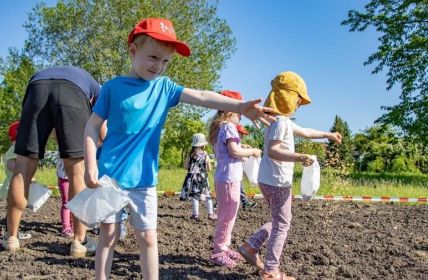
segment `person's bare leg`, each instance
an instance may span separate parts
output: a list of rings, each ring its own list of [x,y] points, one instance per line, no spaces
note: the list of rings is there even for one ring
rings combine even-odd
[[[82,158],[68,158],[64,160],[64,164],[65,170],[69,180],[69,201],[76,195],[82,191],[85,187],[84,180],[84,162]],[[84,243],[86,232],[87,227],[80,222],[74,215],[72,215],[73,219],[74,233],[74,239]]]
[[[95,263],[95,275],[97,280],[102,280],[109,279],[112,265],[112,260],[114,252],[114,249],[119,238],[119,223],[113,223],[107,224],[101,223],[100,230],[100,234],[98,239],[98,243],[96,252]]]
[[[8,192],[7,205],[7,220],[8,236],[18,237],[17,236],[21,218],[24,211],[27,205],[27,201],[29,189],[29,186],[38,166],[38,159],[24,156],[18,155],[16,161],[14,172],[11,180],[10,185]]]
[[[158,254],[157,231],[153,230],[142,231],[135,229],[135,233],[136,237],[140,250],[140,266],[142,271],[143,279],[152,280],[159,280],[159,269]]]

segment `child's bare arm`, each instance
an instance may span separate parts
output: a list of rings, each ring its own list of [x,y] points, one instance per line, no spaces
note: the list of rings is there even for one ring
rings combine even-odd
[[[227,141],[227,146],[229,154],[233,157],[238,158],[250,157],[251,156],[260,157],[261,155],[261,150],[256,148],[247,149],[239,147],[237,143],[234,140],[230,139],[228,140]]]
[[[294,133],[298,136],[306,138],[315,139],[320,139],[324,138],[329,139],[337,143],[341,143],[342,137],[341,133],[335,132],[327,132],[309,128],[295,128]]]
[[[227,97],[221,95],[214,92],[208,91],[204,91],[185,88],[182,93],[180,97],[180,102],[186,103],[190,104],[223,111],[240,113],[255,123],[258,128],[257,120],[269,126],[271,122],[276,120],[274,118],[265,113],[272,112],[272,108],[263,107],[256,104],[261,103],[261,99],[253,100],[245,102]]]
[[[308,154],[303,154],[292,152],[286,150],[281,147],[281,141],[277,140],[270,140],[268,144],[267,152],[269,157],[275,160],[287,162],[301,162],[305,165],[310,165],[314,162],[313,161]]]
[[[208,154],[206,156],[206,167],[208,172],[210,172],[212,169],[210,158]]]
[[[84,150],[85,172],[85,183],[87,187],[98,187],[98,170],[96,156],[97,145],[100,133],[100,130],[104,120],[95,113],[92,114],[86,125],[85,129],[84,140]]]

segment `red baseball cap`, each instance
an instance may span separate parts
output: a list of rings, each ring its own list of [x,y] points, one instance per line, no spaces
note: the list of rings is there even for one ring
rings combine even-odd
[[[245,128],[245,127],[240,124],[237,124],[236,127],[238,131],[239,132],[245,135],[248,135],[249,133]]]
[[[175,33],[172,22],[166,19],[160,18],[148,18],[140,20],[137,24],[129,34],[128,37],[128,44],[130,44],[134,41],[135,37],[141,34],[146,34],[151,37],[160,41],[168,42],[173,44],[177,52],[178,53],[183,56],[189,56],[191,52],[189,47],[184,43],[178,40]]]
[[[8,132],[9,138],[11,142],[16,141],[18,126],[19,128],[19,122],[16,122],[12,123],[9,127]]]
[[[231,98],[239,100],[243,100],[242,95],[238,92],[237,91],[223,90],[220,94]]]

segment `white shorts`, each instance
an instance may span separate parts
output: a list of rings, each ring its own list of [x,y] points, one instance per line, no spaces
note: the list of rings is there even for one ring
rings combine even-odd
[[[102,223],[117,223],[123,220],[122,214],[123,214],[126,207],[129,211],[131,225],[138,230],[142,231],[151,230],[157,230],[157,194],[156,187],[150,187],[150,188],[134,190],[122,190],[126,193],[131,202],[118,212],[106,218]]]

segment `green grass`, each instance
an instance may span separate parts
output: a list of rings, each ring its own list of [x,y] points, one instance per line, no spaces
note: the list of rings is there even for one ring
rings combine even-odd
[[[321,186],[317,194],[323,195],[378,196],[405,197],[428,197],[428,175],[420,174],[412,174],[406,173],[402,174],[380,173],[355,173],[343,179],[326,172],[321,173]],[[159,180],[158,191],[180,191],[186,174],[186,169],[161,169],[159,173]],[[39,169],[35,176],[37,181],[43,184],[53,186],[57,186],[57,179],[55,169]],[[293,186],[293,194],[300,194],[300,188],[301,168],[297,165],[295,175]],[[247,193],[260,193],[258,187],[251,186],[249,182],[244,175],[244,187]],[[0,166],[0,183],[4,178],[4,166]],[[213,177],[212,171],[209,175],[211,189],[214,190]]]

